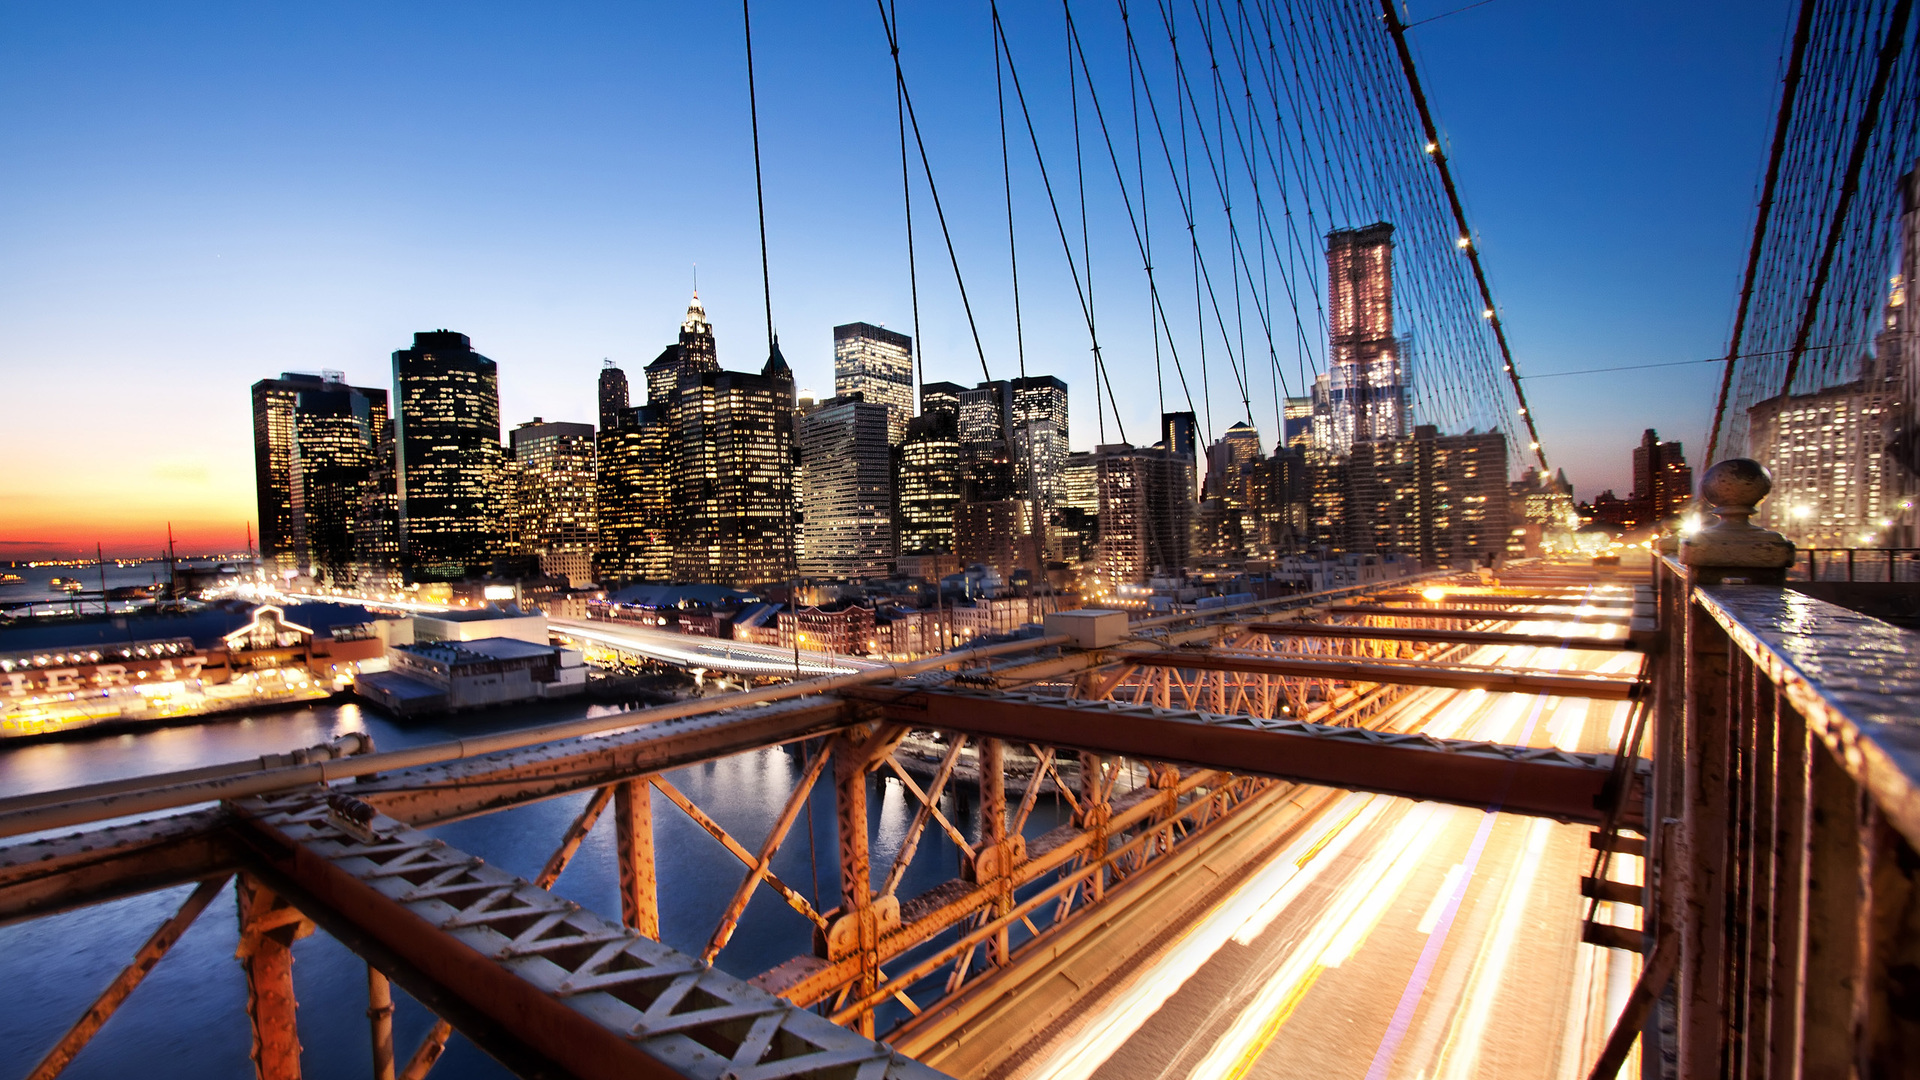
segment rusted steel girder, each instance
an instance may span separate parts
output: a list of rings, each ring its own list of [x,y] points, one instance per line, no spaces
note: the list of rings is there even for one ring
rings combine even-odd
[[[807,802],[828,758],[823,749],[814,755],[760,848],[756,858],[728,903],[702,956],[703,962],[711,963],[728,943],[758,884],[770,877],[769,868],[773,858]]]
[[[615,812],[616,852],[623,924],[644,936],[657,940],[660,933],[655,847],[650,783],[645,779],[634,779],[615,784]]]
[[[1137,656],[1132,660],[1136,665],[1338,680],[1356,683],[1376,683],[1514,692],[1540,693],[1607,700],[1629,700],[1639,695],[1637,680],[1514,669],[1485,668],[1412,661],[1366,663],[1206,651],[1186,651]]]
[[[882,704],[889,718],[911,724],[1148,759],[1172,761],[1342,788],[1507,811],[1593,825],[1604,823],[1613,755],[1572,753],[1288,721],[1006,693],[988,694],[949,690],[918,693]],[[1642,825],[1637,770],[1619,822],[1638,830]]]
[[[874,951],[877,965],[891,962],[988,910],[995,898],[994,891],[974,881],[961,880],[940,885],[908,903],[913,910],[912,918],[902,921],[900,905],[889,897],[880,898],[881,905],[889,904]],[[1021,888],[1064,870],[1074,884],[1049,886],[1049,898],[1085,883],[1095,873],[1105,874],[1107,867],[1072,869],[1078,862],[1101,860],[1090,853],[1104,844],[1107,836],[1126,832],[1146,821],[1158,807],[1152,801],[1143,801],[1107,816],[1107,828],[1098,834],[1068,827],[1067,835],[1049,834],[1055,842],[1016,863],[1010,870],[1013,888]],[[811,1006],[849,988],[861,975],[861,957],[851,949],[830,952],[829,958],[799,957],[756,978],[755,983],[802,1006]],[[1229,775],[1208,770],[1198,770],[1182,779],[1176,793],[1183,796],[1208,788],[1212,793],[1182,808],[1181,815],[1196,823],[1215,820],[1207,811],[1231,787]],[[1060,793],[1075,807],[1082,805],[1062,783]]]
[[[297,1003],[292,974],[292,942],[311,933],[314,927],[302,913],[266,887],[254,875],[242,873],[236,893],[241,938],[236,953],[246,974],[247,1009],[252,1035],[251,1054],[258,1080],[298,1080],[301,1074],[300,1051],[296,1019]]]
[[[1331,614],[1430,619],[1451,619],[1475,621],[1546,621],[1600,625],[1631,625],[1632,616],[1603,613],[1579,614],[1571,612],[1542,612],[1438,607],[1428,608],[1376,605],[1333,605],[1321,610]]]
[[[934,1079],[940,1074],[781,1001],[380,814],[369,819],[363,839],[330,822],[324,803],[305,793],[240,802],[235,809],[262,860],[317,904],[523,1043],[583,1080],[684,1076],[883,1077]]]
[[[1626,638],[1606,639],[1593,637],[1503,632],[1366,626],[1308,621],[1244,624],[1241,628],[1252,633],[1279,636],[1321,637],[1408,642],[1428,642],[1479,645],[1516,645],[1606,651],[1635,651],[1641,648],[1640,644]]]
[[[396,1080],[392,1023],[394,1009],[390,983],[387,977],[372,965],[367,964],[369,1000],[368,1015],[369,1022],[374,1080]]]
[[[217,809],[180,814],[166,819],[101,828],[67,836],[16,843],[0,847],[0,925],[191,882],[225,876],[239,869],[241,856],[226,828],[227,815]]]
[[[57,1077],[114,1014],[120,1006],[226,884],[227,876],[201,882],[173,916],[169,917],[141,947],[135,956],[87,1011],[28,1075],[27,1080],[50,1080]]]
[[[1399,603],[1422,602],[1462,604],[1466,603],[1499,608],[1518,606],[1589,607],[1594,609],[1617,608],[1631,608],[1634,604],[1632,597],[1610,596],[1590,597],[1557,589],[1546,594],[1515,592],[1494,593],[1457,591],[1449,589],[1441,600],[1434,601],[1417,592],[1383,593],[1371,594],[1368,599],[1377,603]]]

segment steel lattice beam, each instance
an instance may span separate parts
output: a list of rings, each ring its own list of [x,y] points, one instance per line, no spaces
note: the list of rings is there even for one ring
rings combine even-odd
[[[1533,692],[1607,700],[1628,700],[1638,695],[1636,680],[1513,669],[1482,668],[1410,661],[1396,662],[1357,662],[1243,654],[1198,650],[1141,655],[1130,658],[1135,665],[1374,683],[1517,692]]]
[[[1641,648],[1638,644],[1626,638],[1614,639],[1505,632],[1393,627],[1375,627],[1302,620],[1292,622],[1243,624],[1241,628],[1249,632],[1277,636],[1301,636],[1413,642],[1429,642],[1480,645],[1515,645],[1609,651],[1632,651]]]
[[[975,693],[949,690],[914,693],[883,702],[889,718],[914,725],[1269,776],[1315,784],[1519,813],[1593,825],[1603,824],[1613,755],[1574,753],[1290,721],[1008,693]],[[1641,827],[1640,798],[1628,797],[1620,820],[1627,828]]]
[[[1460,608],[1423,608],[1376,605],[1332,605],[1322,610],[1332,614],[1384,617],[1433,619],[1457,619],[1475,621],[1545,621],[1602,625],[1631,625],[1631,616],[1604,613],[1578,614],[1571,612],[1542,612]]]
[[[941,1074],[606,919],[383,815],[371,814],[355,827],[341,821],[319,797],[306,793],[244,800],[234,806],[240,822],[264,861],[310,897],[537,1051],[581,1078],[688,1077],[770,1080],[789,1077],[938,1078]]]

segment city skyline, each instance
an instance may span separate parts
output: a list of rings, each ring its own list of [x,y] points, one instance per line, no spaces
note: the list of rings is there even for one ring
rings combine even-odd
[[[633,88],[625,75],[557,77],[550,56],[590,32],[580,20],[537,24],[484,8],[461,24],[405,15],[364,16],[320,35],[357,65],[378,60],[353,41],[391,32],[396,47],[447,35],[452,54],[502,63],[504,85],[526,95],[500,125],[496,96],[451,97],[398,74],[342,97],[337,75],[303,62],[262,80],[257,58],[314,28],[292,17],[214,26],[127,9],[81,52],[69,19],[12,12],[10,66],[0,89],[25,171],[6,181],[15,228],[3,361],[17,398],[66,408],[6,408],[0,447],[17,466],[1,488],[0,557],[76,553],[98,540],[126,555],[158,550],[168,520],[188,547],[239,549],[253,511],[244,416],[211,406],[219,388],[289,370],[345,370],[354,383],[421,326],[459,326],[502,363],[502,419],[592,420],[589,385],[605,356],[636,371],[701,268],[704,294],[743,347],[763,332],[736,24],[727,13],[651,12],[614,21],[602,49],[664,33],[707,40],[714,70]],[[1770,108],[1780,18],[1723,21],[1706,9],[1594,20],[1518,7],[1462,13],[1414,33],[1526,374],[1709,357],[1723,348],[1727,283],[1737,269]],[[831,388],[831,328],[853,317],[918,337],[928,379],[974,384],[982,375],[939,248],[920,237],[920,326],[906,295],[896,173],[848,180],[810,140],[827,114],[873,140],[875,160],[888,158],[894,120],[883,40],[869,10],[846,4],[805,19],[770,11],[762,80],[785,100],[763,99],[775,319],[801,388]],[[954,216],[994,378],[1018,372],[1003,280],[1004,218],[994,214],[979,87],[992,79],[984,29],[961,12],[903,17],[903,50]],[[1546,380],[1531,385],[1551,456],[1585,496],[1628,485],[1611,449],[1651,422],[1699,447],[1712,365]],[[1015,176],[1028,365],[1090,389],[1086,341],[1033,174]],[[1149,444],[1157,418],[1141,308],[1131,255],[1094,249],[1105,342],[1132,443]],[[354,161],[396,152],[430,135],[474,142],[478,162],[431,207],[412,192],[319,163],[314,174],[233,167],[282,146]],[[625,163],[691,112],[713,141],[712,184],[648,181],[658,209],[641,210],[611,185]],[[1472,71],[1491,54],[1522,84],[1615,95],[1603,125],[1549,124],[1546,106]],[[133,51],[183,41],[185,64],[212,48],[240,57],[234,70],[159,71]],[[594,150],[566,169],[537,174],[504,163],[531,140],[560,151],[590,137]],[[1692,167],[1657,208],[1634,190],[1676,145]],[[142,153],[135,174],[103,168],[74,183],[106,133]],[[206,419],[162,448],[142,448],[144,420],[194,411]],[[1202,441],[1244,416],[1218,369]],[[1015,48],[1035,53],[1050,24],[1025,12],[1009,19]],[[1092,393],[1074,399],[1074,450],[1098,443]],[[1657,235],[1687,257],[1623,272]],[[602,103],[555,129],[541,120],[583,95]],[[850,74],[815,86],[805,73],[825,59]],[[1255,397],[1253,423],[1273,442],[1272,403]],[[432,241],[445,257],[422,268],[403,249]],[[1582,176],[1591,155],[1611,153],[1612,176]],[[274,85],[278,112],[245,100],[261,84]],[[262,365],[251,342],[270,338],[279,355]],[[1544,94],[1582,117],[1580,94]],[[1661,415],[1628,416],[1645,399]],[[1628,384],[1668,388],[1630,397]],[[846,189],[823,199],[825,176]]]

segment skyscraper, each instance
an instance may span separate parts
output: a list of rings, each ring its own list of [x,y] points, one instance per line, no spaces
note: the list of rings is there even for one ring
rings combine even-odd
[[[1641,503],[1640,517],[1649,524],[1656,524],[1678,513],[1692,497],[1692,476],[1679,441],[1660,441],[1654,429],[1645,429],[1641,443],[1633,451],[1634,485],[1633,499]]]
[[[1248,421],[1242,420],[1234,424],[1208,449],[1207,458],[1206,494],[1210,497],[1225,498],[1238,507],[1250,506],[1251,500],[1246,489],[1249,467],[1264,458],[1258,430]]]
[[[712,332],[696,302],[688,317],[700,310],[699,331],[691,334],[683,325],[681,352],[694,365],[713,365],[713,369],[684,373],[668,411],[669,449],[672,459],[673,575],[680,580],[732,585],[752,585],[785,580],[792,569],[789,554],[795,541],[792,445],[795,393],[791,371],[776,344],[759,374],[718,370]]]
[[[362,444],[347,450],[364,458],[357,467],[362,475],[375,464],[373,456],[380,429],[387,419],[388,399],[386,390],[348,386],[337,371],[320,374],[285,373],[278,379],[259,380],[251,388],[259,535],[262,563],[277,574],[308,569],[304,522],[295,502],[302,464],[299,452],[301,394],[312,391],[316,394],[307,400],[315,415],[307,421],[312,445],[306,458],[314,466],[317,485],[337,482],[337,455],[329,456],[326,445],[342,434],[342,425],[321,418],[342,408],[357,415]],[[332,544],[331,534],[322,543]]]
[[[1443,436],[1432,425],[1419,425],[1409,438],[1356,444],[1346,459],[1325,459],[1315,467],[1315,541],[1343,551],[1409,554],[1429,567],[1480,560],[1505,551],[1509,530],[1506,437],[1499,432]],[[1337,514],[1322,517],[1328,504],[1341,508]],[[1324,498],[1322,488],[1338,488],[1335,498]]]
[[[1156,569],[1182,570],[1188,562],[1193,483],[1191,463],[1161,448],[1136,448],[1123,443],[1099,446],[1095,452],[1099,498],[1099,544],[1096,564],[1095,591],[1109,594],[1120,585],[1144,583]]]
[[[363,590],[391,589],[401,584],[395,421],[390,416],[381,426],[374,445],[373,461],[355,511],[354,532],[354,579]]]
[[[718,371],[717,348],[712,326],[707,320],[703,306],[696,291],[690,300],[676,344],[668,346],[645,370],[648,387],[648,402],[657,404],[669,402],[683,381],[707,373]]]
[[[958,433],[961,397],[966,391],[964,387],[955,383],[942,381],[923,384],[921,388],[921,415],[945,414],[951,417]]]
[[[296,395],[294,464],[290,479],[290,499],[297,563],[315,578],[336,586],[352,582],[355,557],[355,522],[363,492],[375,463],[374,451],[387,421],[387,393],[348,386],[338,372],[327,372],[318,384],[307,385]]]
[[[959,435],[963,444],[978,445],[1007,441],[1012,424],[1012,401],[1009,384],[1003,380],[978,383],[977,387],[959,392]]]
[[[501,455],[497,375],[494,361],[473,351],[467,335],[441,330],[415,334],[412,348],[393,352],[394,378],[398,399],[396,435],[402,558],[410,580],[457,579],[494,556],[498,539],[496,483]]]
[[[907,436],[899,449],[896,485],[898,551],[902,556],[954,552],[955,513],[962,496],[961,453],[955,413],[948,411],[926,412],[909,423]]]
[[[887,576],[894,553],[892,476],[888,441],[891,411],[887,406],[866,402],[858,394],[828,399],[798,421],[797,438],[802,477],[801,496],[803,505],[801,574],[806,577],[856,581]]]
[[[599,431],[611,430],[619,425],[621,412],[629,407],[629,385],[625,373],[610,360],[606,360],[598,379]]]
[[[1332,231],[1327,237],[1328,314],[1330,338],[1329,371],[1314,386],[1314,401],[1320,450],[1346,454],[1355,443],[1402,437],[1406,433],[1407,411],[1405,370],[1394,333],[1393,305],[1392,224],[1379,223],[1362,228]]]
[[[912,339],[908,336],[863,321],[835,327],[835,396],[846,398],[860,393],[866,403],[887,409],[888,443],[896,446],[904,439],[908,420],[914,415]]]
[[[1057,498],[1060,471],[1069,452],[1068,389],[1064,381],[1054,376],[1032,376],[1013,380],[1010,384],[1012,428],[1010,446],[1016,470],[1015,482],[1022,497],[1037,492],[1044,506],[1052,506]],[[1035,481],[1031,488],[1027,482],[1030,469]]]
[[[596,463],[594,426],[575,423],[549,423],[538,417],[516,427],[509,434],[511,456],[517,467],[513,521],[519,535],[513,537],[521,554],[537,556],[542,574],[566,577],[573,588],[591,586],[597,533],[595,511]]]
[[[603,577],[622,582],[667,580],[672,574],[671,459],[666,405],[649,404],[625,408],[613,428],[598,435],[598,471],[596,487],[596,523],[598,530],[598,572]]]

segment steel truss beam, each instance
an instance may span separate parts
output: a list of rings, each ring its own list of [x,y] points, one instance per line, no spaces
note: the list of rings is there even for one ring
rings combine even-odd
[[[1485,668],[1414,661],[1368,663],[1208,651],[1192,651],[1133,656],[1133,664],[1174,669],[1191,669],[1373,683],[1516,692],[1532,692],[1607,700],[1628,700],[1637,696],[1638,682],[1630,679],[1552,673],[1522,669]]]
[[[1611,639],[1503,632],[1365,626],[1308,621],[1243,624],[1240,628],[1252,633],[1276,636],[1297,636],[1411,642],[1431,642],[1476,645],[1514,645],[1608,651],[1634,651],[1642,649],[1639,644],[1627,638]]]
[[[565,1069],[582,1078],[720,1076],[757,1080],[793,1077],[936,1078],[938,1073],[737,980],[381,814],[351,832],[312,792],[244,800],[234,806],[241,824],[266,862],[304,894]]]
[[[1600,625],[1631,625],[1631,616],[1604,613],[1578,614],[1571,612],[1544,612],[1457,608],[1421,608],[1378,605],[1333,605],[1322,610],[1332,614],[1406,618],[1465,620],[1474,621],[1546,621]]]
[[[1551,594],[1531,593],[1517,591],[1496,593],[1447,591],[1442,601],[1430,601],[1423,594],[1416,592],[1384,593],[1369,595],[1368,601],[1385,604],[1431,602],[1454,604],[1473,604],[1477,606],[1501,608],[1518,606],[1589,607],[1597,610],[1611,608],[1631,608],[1635,602],[1632,597],[1624,596],[1589,597],[1576,593],[1557,591]]]
[[[1593,825],[1604,823],[1613,755],[1585,754],[1253,717],[1007,693],[994,694],[949,690],[924,692],[883,702],[887,716],[900,722],[1013,740],[1031,741],[1140,758],[1180,762],[1348,789],[1486,808]],[[1628,828],[1642,828],[1639,796],[1628,797],[1619,823]]]
[[[67,836],[22,842],[0,847],[0,925],[231,873],[240,867],[241,853],[231,841],[223,811],[211,810],[180,814],[167,819],[101,828]]]

